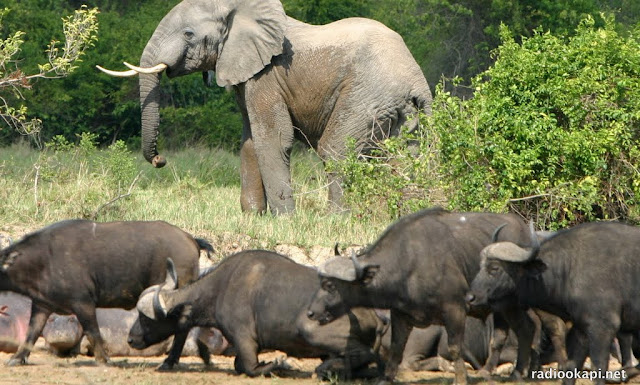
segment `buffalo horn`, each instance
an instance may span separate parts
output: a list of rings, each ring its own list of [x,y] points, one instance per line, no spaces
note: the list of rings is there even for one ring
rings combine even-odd
[[[529,224],[530,231],[531,245],[531,252],[532,256],[536,254],[537,254],[538,251],[540,247],[540,242],[535,230],[534,227],[533,221],[532,220]]]
[[[498,239],[499,233],[506,225],[507,227],[507,223],[504,223],[496,228],[493,233],[492,238],[492,243],[496,243]]]
[[[356,280],[356,272],[353,264],[349,259],[341,257],[334,257],[323,264],[319,266],[318,271],[319,275],[324,277],[335,278],[346,281],[352,281]]]
[[[154,292],[153,301],[153,307],[155,318],[156,319],[166,318],[167,312],[166,307],[160,297],[160,289],[158,286],[158,289]]]
[[[530,255],[530,251],[524,249],[512,242],[496,242],[498,243],[493,243],[485,247],[481,252],[481,258],[491,258],[511,262],[523,262],[529,259]]]
[[[353,263],[356,275],[356,280],[361,280],[364,276],[364,269],[357,259],[356,254],[355,252],[352,252],[350,256]]]

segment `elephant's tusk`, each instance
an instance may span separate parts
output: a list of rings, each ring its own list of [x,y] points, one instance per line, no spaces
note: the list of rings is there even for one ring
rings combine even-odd
[[[148,74],[152,74],[159,73],[163,71],[167,68],[167,64],[161,63],[153,67],[148,68],[144,68],[133,65],[126,62],[123,64],[132,70],[138,73]]]
[[[114,71],[106,69],[98,65],[95,66],[101,71],[111,76],[120,77],[129,77],[134,76],[138,74],[137,72],[133,70],[125,71]]]

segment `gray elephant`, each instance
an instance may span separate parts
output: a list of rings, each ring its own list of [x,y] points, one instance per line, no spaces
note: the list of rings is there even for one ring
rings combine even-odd
[[[170,78],[201,71],[208,83],[214,70],[218,86],[234,88],[244,121],[241,151],[241,206],[244,211],[265,212],[268,204],[274,214],[294,212],[294,203],[289,165],[292,145],[296,138],[315,148],[323,160],[338,159],[344,155],[349,138],[356,139],[357,150],[364,150],[378,139],[397,134],[404,123],[411,130],[417,126],[417,111],[431,112],[431,93],[423,73],[399,35],[377,21],[361,18],[351,18],[320,26],[306,24],[287,16],[279,0],[184,0],[173,8],[161,21],[145,48],[138,67],[125,63],[132,70],[120,72],[101,69],[114,76],[129,76],[140,74],[140,97],[142,109],[142,141],[144,157],[156,167],[163,167],[167,161],[156,150],[159,119],[159,82],[162,71]],[[329,174],[329,202],[339,204],[342,192],[337,176]],[[406,121],[408,115],[415,115],[411,122]]]

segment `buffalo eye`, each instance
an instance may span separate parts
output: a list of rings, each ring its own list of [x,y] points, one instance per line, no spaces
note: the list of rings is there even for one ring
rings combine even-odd
[[[487,271],[490,276],[495,276],[497,275],[499,271],[499,267],[494,264],[489,264],[491,265],[487,266]]]
[[[327,291],[331,293],[335,292],[336,291],[336,287],[334,283],[328,280],[324,280],[322,284],[322,288]]]

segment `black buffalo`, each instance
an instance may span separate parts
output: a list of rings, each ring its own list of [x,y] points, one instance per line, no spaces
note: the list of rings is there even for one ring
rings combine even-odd
[[[332,373],[342,377],[358,376],[362,373],[369,372],[368,365],[377,360],[376,348],[385,325],[373,310],[358,309],[339,319],[335,325],[322,326],[306,318],[306,308],[319,286],[316,270],[296,263],[285,257],[274,252],[255,250],[241,252],[226,258],[207,274],[188,286],[176,290],[175,283],[176,277],[169,262],[166,284],[151,287],[142,294],[138,302],[139,318],[131,329],[129,343],[136,348],[143,348],[163,340],[175,333],[184,331],[196,326],[218,328],[236,351],[235,370],[250,376],[266,375],[279,366],[276,362],[263,363],[258,361],[258,352],[266,350],[279,350],[296,357],[319,357],[326,360],[315,370],[322,376]]]
[[[83,220],[70,220],[59,222],[27,235],[21,240],[0,251],[0,291],[12,291],[31,298],[31,313],[26,340],[8,362],[9,365],[25,364],[34,343],[41,333],[51,312],[62,314],[75,314],[94,350],[96,360],[101,363],[108,362],[108,357],[96,318],[96,307],[114,307],[128,309],[134,307],[139,296],[146,287],[163,282],[166,274],[166,260],[170,257],[174,260],[181,280],[180,285],[197,279],[199,271],[199,255],[201,249],[213,250],[205,240],[196,239],[178,228],[165,222],[121,222],[99,223]],[[171,367],[177,362],[187,333],[174,340],[174,346],[162,367]]]
[[[439,209],[429,209],[404,217],[388,228],[375,243],[357,257],[352,255],[352,260],[338,257],[327,262],[320,268],[321,286],[309,308],[309,317],[322,323],[330,322],[351,307],[358,306],[391,309],[391,323],[392,337],[390,357],[387,363],[384,378],[379,382],[384,383],[393,381],[402,357],[403,350],[412,327],[426,327],[432,324],[443,324],[447,332],[450,355],[455,362],[457,383],[466,383],[466,370],[461,354],[463,344],[466,313],[465,295],[472,280],[480,268],[480,251],[491,242],[496,227],[503,226],[498,239],[512,241],[522,245],[530,245],[529,230],[523,221],[515,215],[482,213],[454,213]],[[534,327],[524,311],[508,310],[495,317],[497,322],[504,315],[516,329],[519,340],[519,350],[516,373],[524,373],[528,367]],[[503,321],[498,326],[503,330],[507,328]]]
[[[594,368],[604,376],[595,380],[597,384],[605,384],[604,374],[609,362],[610,347],[617,333],[623,336],[640,329],[640,282],[640,228],[615,222],[586,223],[560,232],[529,249],[525,249],[510,242],[498,242],[487,247],[482,252],[482,268],[472,284],[467,299],[471,304],[497,303],[507,298],[514,298],[525,306],[537,307],[557,315],[573,324],[567,338],[568,361],[565,369],[571,372],[581,369],[587,355],[591,358]],[[565,384],[575,383],[575,377],[564,379]],[[629,350],[629,340],[622,349]]]

